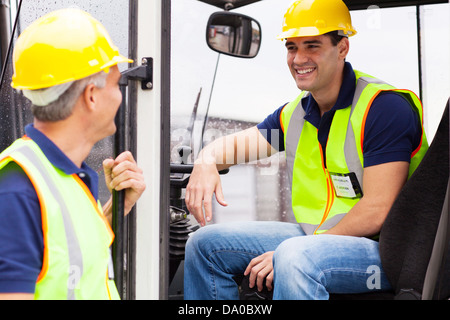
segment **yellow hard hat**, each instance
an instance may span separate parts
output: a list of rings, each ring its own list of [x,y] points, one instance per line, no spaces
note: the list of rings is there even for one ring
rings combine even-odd
[[[307,36],[315,36],[327,33],[333,31],[340,31],[340,35],[351,36],[356,35],[356,30],[352,27],[351,17],[348,8],[342,0],[300,0],[294,2],[289,8],[284,17],[282,32],[277,38],[282,39]]]
[[[118,64],[126,62],[131,63],[133,61],[121,55],[110,39],[109,35],[103,25],[86,12],[78,9],[71,8],[54,11],[42,17],[34,22],[21,34],[16,43],[13,55],[14,74],[12,78],[11,87],[18,89],[34,90],[46,88],[84,78],[101,71],[109,72],[109,68]]]

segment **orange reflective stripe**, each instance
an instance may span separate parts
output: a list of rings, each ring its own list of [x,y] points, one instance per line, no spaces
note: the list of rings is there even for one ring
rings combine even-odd
[[[279,116],[280,125],[283,133],[285,133],[285,130],[283,121],[283,117],[282,117],[284,109],[285,108],[287,104],[282,108],[282,109]]]
[[[327,169],[324,168],[324,172],[326,176],[327,184],[327,202],[323,217],[321,221],[315,230],[313,234],[317,234],[317,232],[323,224],[327,219],[330,212],[335,199],[333,186],[332,183],[330,175]]]
[[[421,101],[414,92],[411,91],[406,89],[389,89],[387,90],[379,90],[371,99],[368,106],[365,111],[363,118],[361,132],[361,150],[363,151],[364,134],[365,130],[365,125],[368,113],[371,107],[374,100],[382,91],[385,92],[407,91],[412,94],[414,94],[419,102],[420,102],[420,106],[422,110],[422,115],[423,113],[423,105]],[[420,149],[421,149],[422,145],[424,130],[423,129],[423,117],[419,117],[421,122],[421,130],[422,132],[420,142],[417,148],[412,152],[411,157],[412,159],[416,154]]]
[[[43,196],[41,192],[37,186],[38,185],[28,170],[19,162],[10,156],[4,159],[10,159],[14,162],[18,164],[26,174],[31,182],[33,186],[36,191],[39,201],[41,209],[41,215],[42,225],[43,237],[44,249],[42,267],[37,279],[37,283],[44,278],[48,270],[48,226],[46,214],[45,215],[46,209],[45,204]]]
[[[412,152],[411,157],[412,158],[416,155],[421,148],[422,146],[424,135],[423,114],[423,106],[422,102],[418,96],[413,91],[409,91],[416,97],[420,104],[421,111],[422,117],[420,117],[421,123],[421,137],[420,142],[417,148]]]
[[[112,300],[112,296],[110,291],[109,280],[110,282],[108,272],[107,270],[105,280],[106,288],[109,300]]]
[[[317,232],[325,221],[327,219],[332,207],[335,198],[333,186],[330,175],[326,167],[325,166],[323,155],[323,150],[321,145],[319,142],[319,146],[322,163],[322,167],[324,171],[325,177],[326,175],[327,189],[327,201],[324,213],[321,221],[317,227],[314,231],[313,234],[317,234]]]

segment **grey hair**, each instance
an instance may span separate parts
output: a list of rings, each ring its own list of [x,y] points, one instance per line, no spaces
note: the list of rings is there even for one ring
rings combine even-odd
[[[70,87],[55,101],[45,106],[40,106],[32,105],[31,110],[34,117],[38,120],[46,122],[54,122],[66,119],[71,115],[74,107],[78,99],[88,85],[92,84],[99,88],[105,88],[108,74],[103,71],[101,71],[92,75],[82,79],[74,81]]]

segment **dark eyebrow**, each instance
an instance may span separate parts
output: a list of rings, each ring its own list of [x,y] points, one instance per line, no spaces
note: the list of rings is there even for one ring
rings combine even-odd
[[[306,41],[302,43],[307,45],[311,44],[322,44],[322,41],[318,40],[309,40],[311,41]]]
[[[285,43],[286,48],[287,47],[291,45],[295,45],[296,44],[292,41],[289,41]]]
[[[318,40],[307,40],[309,41],[305,41],[300,44],[303,45],[308,45],[315,44],[319,45],[322,44],[322,41]],[[286,48],[287,47],[291,45],[296,45],[295,42],[291,41],[289,41],[285,43]]]

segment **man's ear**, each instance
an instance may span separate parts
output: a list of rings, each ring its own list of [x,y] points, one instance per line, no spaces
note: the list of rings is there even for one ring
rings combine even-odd
[[[87,108],[91,110],[95,108],[96,100],[96,88],[94,84],[90,84],[88,85],[87,85],[83,93],[83,99],[85,104]]]
[[[344,61],[349,51],[349,40],[347,37],[343,37],[339,43],[337,44],[338,48],[339,55]]]

